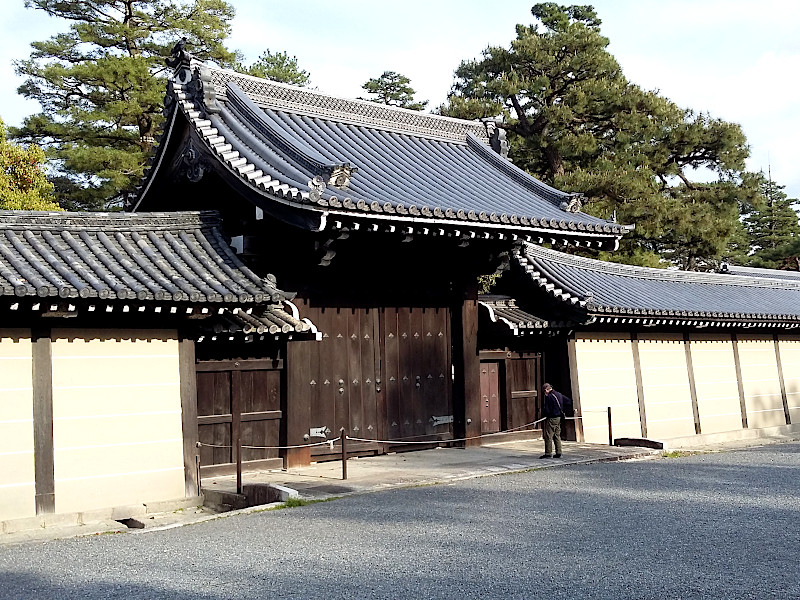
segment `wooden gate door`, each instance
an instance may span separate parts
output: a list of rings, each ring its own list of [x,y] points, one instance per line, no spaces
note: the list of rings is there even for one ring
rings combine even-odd
[[[481,374],[480,378],[481,392],[481,434],[500,432],[501,426],[499,381],[500,363],[497,361],[485,361],[480,363]]]
[[[199,442],[206,444],[200,448],[201,472],[205,476],[232,472],[235,468],[235,443],[239,437],[243,446],[280,446],[281,364],[276,360],[239,360],[235,361],[201,361],[196,364]],[[271,468],[283,466],[277,449],[242,449],[242,460],[250,468]]]
[[[308,378],[311,412],[312,442],[337,437],[342,426],[352,438],[379,439],[380,420],[379,416],[380,376],[380,346],[378,316],[378,308],[311,308],[305,311],[323,334],[323,339],[312,347],[311,368]],[[351,451],[356,452],[364,450],[377,449],[377,445],[351,444]],[[330,453],[328,446],[312,447],[312,454],[318,456]]]
[[[383,340],[383,372],[385,381],[386,439],[397,440],[429,439],[434,440],[452,438],[452,426],[453,420],[450,333],[450,311],[445,308],[422,308],[388,307],[382,310],[381,329]]]
[[[506,359],[506,384],[507,394],[506,417],[506,428],[511,429],[519,427],[538,420],[541,414],[541,408],[538,393],[542,385],[541,354],[523,354]]]

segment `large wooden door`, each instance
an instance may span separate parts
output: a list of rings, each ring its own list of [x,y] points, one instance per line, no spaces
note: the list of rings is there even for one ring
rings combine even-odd
[[[513,429],[532,423],[540,418],[541,410],[539,394],[542,385],[541,362],[541,354],[523,354],[506,359],[506,429]]]
[[[453,418],[450,333],[450,311],[445,308],[421,308],[389,307],[382,310],[381,324],[383,343],[382,363],[385,383],[386,425],[387,440],[451,439]]]
[[[240,438],[242,446],[275,447],[280,445],[281,393],[281,375],[279,362],[270,360],[239,360],[235,361],[201,361],[196,364],[197,382],[198,424],[199,441],[204,445],[200,447],[201,470],[204,475],[229,472],[235,465],[235,443]],[[276,448],[259,449],[243,448],[242,461],[253,467],[264,468],[283,465]]]
[[[304,306],[303,315],[311,319],[322,333],[322,340],[309,347],[308,366],[298,375],[304,395],[289,400],[309,403],[309,442],[338,437],[341,427],[352,437],[376,441],[351,444],[354,453],[386,450],[377,443],[383,440],[435,440],[452,438],[452,389],[449,309],[432,307],[337,308]],[[311,455],[318,457],[331,453],[329,446],[314,446]]]
[[[338,437],[340,429],[344,428],[351,437],[378,440],[382,421],[379,416],[381,382],[380,371],[380,342],[378,308],[309,308],[303,311],[322,333],[322,340],[312,345],[309,372],[303,374],[308,396],[299,400],[310,402],[310,442]],[[326,446],[312,447],[312,455],[328,454],[331,450]]]

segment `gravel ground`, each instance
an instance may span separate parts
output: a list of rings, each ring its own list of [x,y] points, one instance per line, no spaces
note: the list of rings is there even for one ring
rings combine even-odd
[[[0,548],[0,598],[244,599],[287,598],[580,598],[648,600],[653,599],[798,599],[800,590],[800,442],[664,459],[573,466],[371,494],[295,508],[233,517],[165,531],[75,539]]]

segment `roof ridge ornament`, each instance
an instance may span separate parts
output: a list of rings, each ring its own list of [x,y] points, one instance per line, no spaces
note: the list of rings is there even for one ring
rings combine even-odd
[[[561,202],[560,208],[566,212],[573,213],[577,213],[581,211],[583,204],[583,199],[586,197],[581,193],[572,193],[568,201]]]
[[[194,101],[196,105],[207,113],[214,114],[220,112],[220,107],[217,101],[216,89],[212,81],[211,71],[205,63],[186,50],[187,37],[183,37],[173,47],[170,58],[165,59],[166,64],[173,69],[173,81],[182,86],[190,100]]]
[[[504,158],[508,158],[509,150],[510,146],[507,137],[505,128],[499,125],[504,121],[502,114],[492,118],[482,119],[483,124],[484,123],[491,148],[498,154]]]

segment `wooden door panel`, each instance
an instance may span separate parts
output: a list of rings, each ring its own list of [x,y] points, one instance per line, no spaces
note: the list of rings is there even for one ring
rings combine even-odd
[[[507,428],[514,428],[519,427],[538,420],[541,412],[539,394],[539,390],[542,384],[541,379],[541,361],[539,356],[510,359],[506,361],[507,379]]]
[[[500,431],[500,409],[499,386],[499,363],[495,361],[481,363],[481,433],[495,433]]]
[[[209,445],[200,447],[201,466],[229,465],[235,462],[234,446],[238,435],[243,446],[275,447],[279,445],[281,416],[281,371],[256,368],[246,361],[237,361],[238,368],[233,367],[221,371],[219,365],[210,368],[202,363],[197,366],[198,433],[200,442]],[[242,460],[246,462],[278,457],[278,449],[260,449],[242,448]]]

